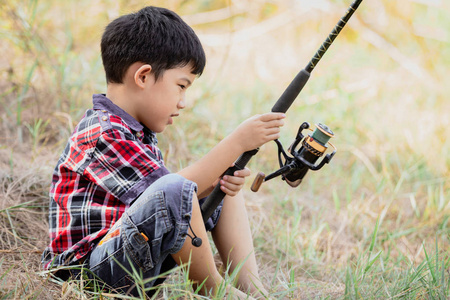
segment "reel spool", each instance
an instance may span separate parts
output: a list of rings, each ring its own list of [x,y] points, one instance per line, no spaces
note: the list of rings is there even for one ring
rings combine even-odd
[[[263,182],[267,181],[281,175],[283,180],[293,187],[297,187],[302,181],[308,170],[317,171],[330,161],[337,151],[336,147],[328,141],[335,135],[329,127],[320,123],[316,124],[316,128],[311,135],[304,136],[301,132],[305,129],[309,129],[312,131],[308,122],[303,122],[299,128],[297,135],[294,141],[288,149],[288,152],[293,156],[290,156],[285,152],[281,143],[279,140],[274,140],[278,147],[278,154],[280,169],[266,176],[261,172],[258,173],[251,187],[252,192],[257,192]],[[332,153],[327,155],[315,166],[316,161],[327,151],[329,145],[334,149]],[[299,149],[296,149],[301,145]]]

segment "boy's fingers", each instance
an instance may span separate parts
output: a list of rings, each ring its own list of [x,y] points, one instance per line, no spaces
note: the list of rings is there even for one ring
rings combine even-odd
[[[249,168],[245,167],[244,169],[240,170],[234,172],[233,176],[242,177],[246,177],[251,175],[251,172]]]
[[[281,132],[280,128],[276,127],[272,127],[274,128],[268,128],[267,131],[267,135],[269,135],[276,134]]]
[[[235,192],[240,190],[244,185],[242,184],[235,184],[228,182],[222,182],[221,180],[220,185],[221,186],[219,187],[224,188],[228,191]]]
[[[260,118],[262,122],[268,122],[274,120],[280,120],[285,118],[287,116],[283,113],[275,113],[274,112],[270,113],[262,114]]]
[[[239,186],[244,184],[245,182],[245,178],[241,177],[227,176],[221,180],[221,185],[237,185]]]
[[[269,139],[271,141],[277,139],[279,139],[281,135],[280,136],[280,132],[276,133],[275,133],[268,135],[267,134],[267,139]]]
[[[220,185],[222,186],[220,187],[222,191],[226,194],[230,196],[235,196],[239,190],[240,189],[236,189],[230,188],[224,185]]]
[[[282,119],[276,119],[278,120],[273,120],[266,122],[265,123],[265,127],[267,128],[276,127],[280,127],[284,126],[284,120]]]

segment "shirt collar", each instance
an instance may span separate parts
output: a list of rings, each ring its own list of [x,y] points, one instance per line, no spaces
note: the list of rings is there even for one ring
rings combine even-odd
[[[137,132],[144,130],[144,126],[138,122],[135,118],[128,114],[128,113],[108,99],[105,94],[93,94],[93,109],[105,110],[111,113],[111,114],[116,115],[122,119],[131,129]]]

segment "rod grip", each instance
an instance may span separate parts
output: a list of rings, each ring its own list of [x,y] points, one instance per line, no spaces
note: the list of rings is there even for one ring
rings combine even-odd
[[[211,193],[203,203],[201,207],[201,210],[204,223],[209,219],[216,209],[220,204],[226,194],[220,189],[220,182],[215,187]],[[235,171],[244,169],[247,164],[250,160],[260,149],[255,149],[250,151],[245,152],[235,161],[234,166],[227,169],[223,175],[227,175],[232,176]]]
[[[311,74],[304,69],[302,69],[296,76],[292,81],[272,108],[272,112],[280,112],[285,113],[289,108],[303,88],[307,82]]]

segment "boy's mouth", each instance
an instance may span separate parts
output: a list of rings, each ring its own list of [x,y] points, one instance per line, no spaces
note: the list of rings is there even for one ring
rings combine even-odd
[[[173,118],[179,116],[179,114],[177,113],[175,114],[171,114],[169,118],[168,124],[170,125],[173,124]]]

